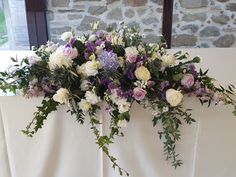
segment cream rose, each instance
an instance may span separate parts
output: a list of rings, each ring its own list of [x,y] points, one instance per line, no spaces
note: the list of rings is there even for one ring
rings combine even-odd
[[[173,107],[177,106],[182,101],[183,97],[182,93],[180,91],[173,89],[168,89],[166,92],[166,99],[169,104]]]
[[[64,88],[61,88],[58,90],[57,91],[53,96],[53,100],[60,103],[61,104],[67,103],[69,99],[69,91],[68,90]]]
[[[55,70],[56,68],[60,68],[64,66],[64,67],[68,68],[72,66],[72,62],[71,58],[70,58],[64,54],[64,53],[63,49],[59,48],[55,51],[55,52],[50,55],[48,64],[50,69],[51,70]]]
[[[145,67],[143,66],[139,67],[135,70],[135,75],[137,79],[145,81],[148,81],[151,77],[149,70]]]
[[[176,57],[173,55],[169,54],[167,55],[163,55],[161,58],[162,62],[162,66],[165,67],[169,67],[175,64],[176,62]]]

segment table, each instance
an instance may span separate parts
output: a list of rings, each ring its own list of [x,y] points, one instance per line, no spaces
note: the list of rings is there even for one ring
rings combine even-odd
[[[106,177],[119,177],[118,172],[113,170],[107,157],[103,155],[94,142],[95,137],[90,129],[87,121],[83,127],[75,121],[75,118],[66,113],[66,107],[62,107],[56,112],[50,115],[43,129],[38,132],[34,138],[28,138],[21,134],[19,130],[23,129],[32,118],[33,113],[40,102],[42,98],[27,99],[17,96],[0,97],[0,177]],[[202,107],[197,99],[189,98],[185,98],[185,105],[189,108],[194,108],[193,115],[197,122],[190,126],[185,126],[181,127],[182,137],[181,141],[177,144],[177,150],[180,154],[184,162],[183,166],[175,170],[171,165],[166,162],[162,151],[163,145],[157,134],[157,128],[153,128],[151,120],[152,118],[150,111],[145,110],[135,103],[131,110],[131,121],[126,128],[124,128],[125,137],[117,139],[114,145],[111,146],[111,151],[118,159],[119,164],[130,172],[130,177],[236,177],[235,167],[236,159],[236,119],[231,113],[233,107]],[[236,61],[236,49],[183,49],[189,52],[191,56],[200,55],[203,59],[202,63],[198,65],[205,69],[210,68],[209,75],[218,79],[221,84],[225,86],[228,82],[236,85],[235,71]],[[104,111],[100,111],[97,116],[104,122],[100,129],[104,134],[107,130],[107,120],[109,117]],[[176,50],[170,50],[171,53]]]

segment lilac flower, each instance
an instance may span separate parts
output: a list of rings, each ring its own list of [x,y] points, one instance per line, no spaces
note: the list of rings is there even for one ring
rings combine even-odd
[[[96,34],[97,37],[102,37],[104,33],[102,32],[104,31],[97,31]]]
[[[124,97],[127,98],[132,97],[133,93],[133,90],[130,89],[130,90],[124,92]]]
[[[96,40],[95,44],[98,46],[100,46],[104,41],[101,39],[97,39],[99,40]]]
[[[194,77],[195,78],[196,78],[198,74],[196,70],[196,68],[193,64],[189,64],[188,66],[191,72],[191,73]]]
[[[118,84],[114,82],[110,82],[108,85],[108,89],[111,90],[118,88]]]
[[[127,75],[130,80],[134,80],[135,78],[133,71],[128,71]]]
[[[77,38],[73,37],[70,39],[70,43],[72,47],[76,41],[76,39]]]
[[[116,70],[119,66],[119,64],[118,59],[116,54],[111,51],[107,52],[109,51],[103,51],[98,57],[99,62],[100,60],[101,65],[104,69],[111,70]]]
[[[92,53],[95,52],[95,48],[94,43],[90,42],[87,42],[86,46],[86,50],[88,53]]]
[[[169,81],[163,81],[162,83],[161,81],[161,86],[160,87],[161,91],[166,91],[168,88],[170,84],[169,85]]]

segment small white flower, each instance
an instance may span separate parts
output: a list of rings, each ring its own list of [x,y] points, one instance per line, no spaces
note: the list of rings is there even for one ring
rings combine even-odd
[[[79,38],[77,39],[83,43],[85,43],[86,39],[84,36],[82,36]]]
[[[127,121],[125,120],[120,120],[117,122],[117,126],[120,127],[126,127],[127,125]]]
[[[73,38],[73,36],[72,32],[64,32],[63,34],[62,32],[61,39],[61,40],[66,41],[68,41],[72,36]]]
[[[94,93],[90,91],[86,91],[85,96],[86,100],[90,103],[94,105],[95,104],[97,104],[100,100],[100,98]]]
[[[129,111],[131,106],[131,104],[124,99],[120,99],[120,101],[119,99],[117,103],[118,107],[119,113],[123,113]]]
[[[67,103],[69,99],[69,91],[68,90],[64,88],[61,88],[58,90],[57,91],[53,96],[53,100],[60,103],[61,104]]]
[[[169,111],[169,108],[167,107],[163,107],[162,112],[164,113]]]
[[[86,100],[85,99],[81,99],[81,100],[78,104],[80,109],[84,112],[90,111],[88,110],[91,108],[91,104]]]
[[[173,107],[177,106],[182,101],[183,97],[182,93],[180,91],[173,89],[168,89],[166,92],[166,99],[169,104]]]

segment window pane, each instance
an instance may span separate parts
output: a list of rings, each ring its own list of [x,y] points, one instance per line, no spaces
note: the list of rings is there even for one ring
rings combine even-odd
[[[28,50],[29,48],[29,43],[27,25],[26,16],[25,5],[25,1],[23,0],[0,0],[0,50]]]
[[[236,39],[236,4],[235,0],[175,0],[174,7],[173,26],[172,47],[200,47],[204,48],[213,47],[236,47],[235,37]]]
[[[156,42],[157,36],[161,36],[162,18],[163,0],[92,0],[78,0],[74,1],[64,0],[48,0],[48,12],[47,16],[49,32],[49,36],[53,41],[57,41],[60,37],[61,33],[66,31],[75,30],[76,34],[80,34],[87,33],[90,29],[90,23],[96,21],[100,21],[101,28],[104,29],[110,25],[117,27],[121,21],[124,21],[127,26],[136,26],[140,28],[142,33],[146,34],[146,41],[151,42]]]

